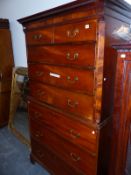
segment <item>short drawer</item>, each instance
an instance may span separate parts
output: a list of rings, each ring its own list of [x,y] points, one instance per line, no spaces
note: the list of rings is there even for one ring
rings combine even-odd
[[[44,65],[36,64],[30,64],[29,67],[29,78],[34,80],[36,81],[43,82],[47,84],[52,85],[66,89],[79,92],[83,92],[92,95],[94,94],[94,88],[95,84],[94,75],[94,71],[75,69],[63,67],[53,66]]]
[[[39,125],[36,122],[33,126],[33,123],[31,123],[31,137],[40,143],[47,146],[62,159],[66,161],[70,165],[75,168],[82,171],[83,172],[87,175],[94,175],[96,174],[97,156],[94,156],[87,152],[81,149],[75,145],[70,143],[66,141],[50,130],[45,126]]]
[[[27,45],[40,44],[44,44],[51,43],[53,39],[53,29],[51,28],[45,28],[47,29],[36,30],[30,31],[26,31],[26,39]]]
[[[65,65],[76,66],[81,66],[88,69],[93,69],[95,65],[95,45],[94,43],[90,43],[90,44],[79,45],[73,44],[75,45],[70,45],[62,46],[64,45],[58,46],[36,46],[35,48],[33,47],[28,47],[28,62],[36,62],[51,64]]]
[[[66,139],[70,141],[75,144],[77,144],[91,152],[92,152],[95,154],[96,154],[98,149],[97,146],[98,134],[98,130],[89,127],[83,124],[82,124],[76,120],[71,119],[71,118],[64,114],[59,113],[45,107],[32,102],[31,103],[30,101],[28,106],[30,119],[35,122],[36,121],[43,123],[47,125],[51,128],[55,130],[57,133],[61,135]]]
[[[44,85],[40,83],[32,82],[30,80],[29,87],[30,91],[29,95],[36,99],[40,101],[58,108],[60,108],[60,110],[65,110],[63,111],[68,112],[74,114],[78,117],[83,118],[89,120],[93,120],[94,104],[94,97],[92,96],[85,95],[72,92],[49,86]]]
[[[55,26],[54,35],[54,43],[66,42],[81,41],[89,41],[91,40],[96,41],[97,25],[97,20],[89,20],[87,21],[80,22],[69,24],[64,25],[56,27]]]
[[[52,151],[48,149],[48,147],[42,145],[37,142],[36,140],[32,139],[31,138],[32,151],[31,156],[39,162],[46,168],[50,170],[51,168],[51,173],[58,175],[85,175],[85,173],[79,172],[77,171],[72,167],[66,164],[68,163],[58,158]]]

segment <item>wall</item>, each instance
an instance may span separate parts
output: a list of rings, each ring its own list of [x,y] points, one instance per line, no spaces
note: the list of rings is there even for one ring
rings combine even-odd
[[[6,18],[10,20],[10,26],[12,38],[12,42],[14,55],[15,65],[18,66],[27,66],[27,60],[26,53],[25,40],[24,33],[22,29],[22,27],[17,21],[17,19],[34,14],[51,8],[67,3],[73,1],[73,0],[33,0],[0,0],[0,18]]]

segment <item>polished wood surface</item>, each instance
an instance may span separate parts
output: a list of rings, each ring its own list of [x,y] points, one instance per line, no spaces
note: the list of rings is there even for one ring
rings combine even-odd
[[[29,63],[33,62],[38,63],[42,63],[56,65],[65,65],[69,67],[71,66],[78,67],[82,67],[85,69],[95,69],[95,53],[96,47],[94,42],[93,42],[82,45],[80,44],[68,45],[70,44],[63,45],[41,46],[35,47],[35,50],[33,46],[28,48],[28,61]],[[88,49],[88,54],[87,52]]]
[[[123,174],[127,175],[125,171],[126,166],[127,152],[130,134],[131,116],[131,45],[117,45],[119,46],[114,46],[117,50],[117,67],[116,72],[115,91],[115,100],[113,122],[113,132],[112,149],[112,153],[111,166],[112,166],[111,170],[110,175],[118,175],[116,174],[123,175]],[[130,174],[131,172],[127,172]]]
[[[9,110],[10,98],[11,84],[12,74],[13,60],[12,46],[11,41],[11,37],[9,29],[9,21],[6,19],[0,19],[0,127],[3,126],[8,123],[9,115]]]
[[[112,133],[112,119],[114,96],[114,88],[116,68],[117,59],[115,50],[111,47],[113,43],[121,43],[124,39],[116,35],[116,31],[122,26],[129,28],[131,15],[128,11],[126,6],[119,5],[113,1],[93,0],[89,1],[85,0],[77,1],[43,12],[18,20],[23,25],[26,38],[29,72],[29,87],[30,91],[29,98],[29,110],[31,137],[32,142],[31,159],[40,163],[48,169],[53,174],[60,175],[64,173],[67,175],[73,174],[94,175],[108,175],[109,171],[110,146]],[[51,164],[58,159],[58,163],[55,162],[56,168]],[[40,150],[40,153],[37,152],[37,143]],[[62,159],[60,166],[57,166]]]
[[[93,120],[94,117],[93,116],[94,108],[93,110],[94,98],[91,96],[89,96],[81,94],[75,93],[65,90],[60,89],[53,87],[44,85],[39,83],[35,84],[35,82],[30,82],[29,84],[30,92],[30,96],[31,96],[40,101],[45,103],[56,107],[67,112],[71,113],[76,114],[76,117],[85,118],[83,119],[89,120]]]
[[[30,31],[28,31],[26,36],[27,38],[27,42],[29,45],[34,44],[39,44],[52,43],[56,43],[80,41],[95,41],[96,39],[96,35],[97,33],[96,28],[97,24],[97,20],[89,20],[85,21],[84,19],[84,22],[81,22],[72,24],[68,24],[52,28],[48,27],[40,30]]]
[[[77,41],[92,41],[96,40],[96,35],[97,31],[96,30],[97,22],[96,20],[86,21],[84,19],[84,22],[68,24],[56,27],[55,26],[54,33],[54,43],[70,42]]]
[[[29,102],[29,110],[30,120],[31,118],[32,122],[37,120],[37,121],[47,125],[54,130],[60,135],[62,134],[65,139],[70,140],[70,142],[77,144],[81,147],[82,147],[95,154],[96,154],[97,150],[97,141],[98,137],[99,129],[89,127],[86,125],[84,125],[76,120],[69,117],[65,114],[66,115],[63,115],[59,113],[49,109],[43,106],[41,106],[35,103],[31,102],[30,104]],[[65,125],[61,125],[61,123],[66,123]]]
[[[11,79],[12,74],[13,56],[12,51],[11,38],[9,29],[0,29],[0,40],[1,56],[0,72],[1,74],[0,79]]]
[[[73,91],[84,93],[90,95],[94,95],[94,94],[95,88],[94,90],[95,82],[94,72],[93,70],[89,70],[73,69],[73,71],[72,72],[72,68],[62,67],[57,66],[53,66],[38,64],[32,64],[28,66],[30,66],[29,73],[29,78],[36,81],[45,83],[46,84],[52,85]]]
[[[72,174],[79,175],[83,175],[83,172],[79,171],[75,169],[71,166],[69,165],[59,157],[51,151],[50,150],[50,149],[42,145],[32,138],[31,140],[32,142],[32,152],[31,159],[37,160],[39,163],[49,170],[53,174],[72,175]],[[48,168],[51,167],[50,169]]]
[[[26,39],[28,44],[37,44],[44,43],[42,44],[51,43],[53,39],[53,29],[47,28],[48,29],[37,30],[29,32],[27,32]]]
[[[95,156],[88,152],[83,150],[84,149],[79,149],[79,147],[75,146],[69,142],[65,140],[59,136],[55,133],[50,131],[47,127],[44,127],[40,125],[35,122],[35,123],[30,122],[31,126],[31,136],[40,143],[44,145],[48,146],[48,148],[53,150],[59,157],[67,162],[68,162],[68,164],[82,172],[90,175],[94,175],[96,173],[96,169],[93,167],[96,167],[96,163],[97,161],[96,156]]]
[[[2,92],[6,92],[10,91],[11,87],[11,80],[6,80],[6,79],[2,81],[0,81],[0,90],[1,94]]]

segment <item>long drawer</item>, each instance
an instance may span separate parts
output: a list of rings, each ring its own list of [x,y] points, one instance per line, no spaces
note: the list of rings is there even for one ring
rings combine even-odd
[[[77,144],[91,152],[92,152],[95,154],[97,154],[98,147],[97,144],[98,136],[98,132],[97,130],[93,128],[89,128],[89,127],[83,124],[82,124],[76,120],[74,120],[67,116],[67,115],[56,112],[43,106],[38,105],[37,103],[29,102],[28,108],[29,112],[30,119],[35,123],[35,121],[38,121],[42,123],[47,125],[55,131],[60,135],[61,135],[66,139],[70,141],[75,144]]]
[[[94,94],[95,81],[94,76],[94,71],[88,71],[75,69],[69,68],[64,67],[52,66],[37,64],[30,64],[29,67],[29,78],[34,80],[36,81],[43,82],[47,84],[53,85],[59,87],[68,88],[68,89],[73,91],[82,92],[92,95]]]
[[[63,110],[66,112],[72,113],[78,116],[87,120],[93,120],[94,104],[94,98],[95,97],[91,96],[80,94],[75,93],[57,88],[49,86],[44,85],[40,83],[37,83],[33,81],[30,81],[29,85],[30,93],[29,95],[36,99],[40,101],[58,108],[61,110]]]
[[[55,45],[51,46],[44,46],[28,47],[28,60],[29,64],[31,62],[53,64],[63,65],[74,66],[81,66],[88,69],[93,69],[95,66],[95,44],[93,43],[88,43],[90,44],[78,45],[77,44],[71,45],[63,45],[59,46]]]
[[[77,169],[82,171],[87,175],[94,175],[96,174],[96,170],[97,156],[93,156],[87,152],[83,151],[83,150],[78,148],[77,145],[72,144],[64,140],[56,134],[55,133],[50,131],[47,127],[39,124],[38,123],[30,122],[31,130],[31,137],[40,143],[49,147],[49,149],[53,150],[60,158],[68,162],[68,164]]]
[[[49,169],[52,174],[59,175],[87,175],[84,173],[76,171],[73,167],[72,167],[66,164],[68,163],[60,159],[46,147],[40,144],[35,140],[32,137],[31,141],[32,149],[32,157],[42,164],[45,168]]]

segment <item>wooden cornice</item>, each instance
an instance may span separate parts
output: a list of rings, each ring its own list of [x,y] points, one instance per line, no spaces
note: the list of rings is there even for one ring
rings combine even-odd
[[[48,18],[52,16],[52,15],[54,16],[60,14],[62,11],[62,13],[78,8],[82,6],[84,6],[90,4],[92,6],[96,4],[96,0],[78,0],[67,4],[56,7],[42,12],[38,13],[35,14],[21,19],[17,19],[19,20],[17,21],[23,25],[27,23],[33,22],[34,21],[39,20],[43,18],[46,19],[44,18]]]
[[[59,15],[59,14],[68,12],[72,10],[75,10],[76,8],[80,8],[80,7],[88,5],[86,6],[89,8],[90,8],[98,6],[104,8],[104,7],[112,10],[118,13],[119,13],[124,16],[130,20],[131,18],[131,9],[129,5],[128,7],[126,2],[125,4],[123,0],[117,0],[119,1],[113,0],[79,0],[63,5],[47,10],[39,13],[37,13],[33,15],[19,19],[18,18],[18,22],[22,24],[24,26],[29,23],[38,20],[40,20],[52,17],[52,16]],[[106,13],[105,14],[106,16]]]

